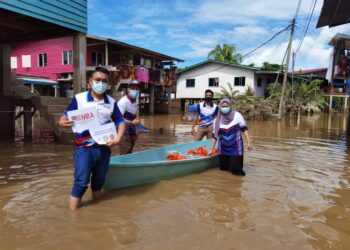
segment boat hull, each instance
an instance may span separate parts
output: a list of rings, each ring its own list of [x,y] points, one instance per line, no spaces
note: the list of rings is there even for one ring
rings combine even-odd
[[[106,180],[104,187],[106,189],[114,189],[156,182],[161,180],[174,178],[204,171],[210,168],[218,166],[218,156],[208,157],[202,157],[191,159],[172,161],[167,161],[166,158],[168,153],[176,151],[184,154],[187,150],[196,148],[204,145],[208,151],[209,149],[211,141],[207,140],[205,141],[195,142],[187,144],[183,144],[170,146],[144,151],[122,156],[112,157],[110,161],[110,165]]]

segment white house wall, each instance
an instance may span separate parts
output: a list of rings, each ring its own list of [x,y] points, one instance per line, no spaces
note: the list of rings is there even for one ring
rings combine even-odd
[[[204,93],[206,89],[210,89],[214,92],[220,92],[222,86],[228,89],[228,82],[232,85],[234,90],[238,90],[241,94],[245,93],[246,89],[251,86],[256,95],[260,96],[264,95],[265,85],[266,87],[266,81],[263,81],[262,87],[257,87],[257,83],[255,78],[255,74],[253,70],[246,69],[237,67],[215,63],[208,63],[188,71],[180,75],[177,81],[177,98],[179,99],[183,98],[188,99],[195,99],[204,97]],[[234,86],[234,77],[245,77],[245,86]],[[217,76],[219,79],[219,87],[209,87],[209,78],[216,78]],[[195,79],[195,87],[186,87],[186,79]]]

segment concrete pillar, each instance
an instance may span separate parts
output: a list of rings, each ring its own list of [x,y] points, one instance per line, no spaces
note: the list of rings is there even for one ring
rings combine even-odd
[[[109,64],[109,54],[108,43],[106,43],[105,46],[105,66],[108,66]]]
[[[76,33],[73,37],[73,93],[74,95],[81,92],[86,90],[86,35],[82,33]]]
[[[24,139],[27,141],[32,141],[32,124],[31,107],[32,107],[30,102],[26,102],[26,103],[24,107]]]
[[[149,93],[149,112],[152,116],[154,113],[154,102],[155,104],[154,97],[154,85],[152,84],[150,84]]]
[[[344,110],[348,110],[348,98],[350,97],[346,96],[344,100]]]
[[[332,106],[333,96],[331,95],[328,97],[330,98],[329,101],[329,111],[332,111]]]

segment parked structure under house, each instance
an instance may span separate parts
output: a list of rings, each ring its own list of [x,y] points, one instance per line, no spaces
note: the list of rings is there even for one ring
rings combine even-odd
[[[176,91],[175,85],[176,81],[174,62],[181,62],[182,60],[156,52],[125,43],[111,39],[88,35],[86,38],[86,65],[88,71],[99,65],[107,67],[112,73],[112,95],[116,95],[122,83],[126,83],[129,80],[139,80],[143,85],[141,97],[141,110],[152,113],[168,113],[171,107],[170,102],[171,93]],[[62,97],[71,97],[73,94],[72,87],[73,59],[73,36],[63,37],[25,43],[12,44],[11,61],[11,65],[12,71],[17,73],[23,79],[24,83],[30,85],[41,93],[43,88],[47,88],[49,79],[51,86],[59,91],[44,91],[52,96],[53,92]],[[36,82],[29,80],[32,76],[39,77]]]
[[[33,106],[40,104],[41,100],[32,96],[29,89],[22,85],[18,85],[14,86],[17,82],[12,79],[11,66],[11,45],[15,43],[24,42],[26,43],[39,40],[70,36],[72,37],[72,49],[76,55],[72,66],[74,73],[73,84],[76,92],[82,91],[85,87],[85,67],[80,67],[85,64],[85,56],[86,48],[84,43],[87,26],[87,0],[57,1],[25,1],[13,0],[11,1],[0,1],[0,107],[0,118],[2,122],[2,128],[0,132],[0,139],[13,139],[15,135],[15,120],[18,116],[14,113],[18,105],[24,109],[21,113],[24,117],[24,137],[30,141],[32,133],[32,122]],[[30,79],[33,83],[39,79]],[[46,83],[50,83],[51,79],[47,79]],[[17,62],[13,61],[13,65]]]
[[[249,87],[253,91],[256,96],[263,96],[266,94],[266,90],[269,84],[275,82],[277,73],[276,72],[262,71],[261,68],[236,64],[231,64],[210,59],[186,68],[178,73],[176,96],[176,98],[181,100],[181,109],[184,110],[186,101],[192,102],[203,98],[205,89],[210,89],[215,93],[220,91],[222,86],[228,90],[228,84],[233,85],[233,90],[237,90],[240,94],[244,94]]]

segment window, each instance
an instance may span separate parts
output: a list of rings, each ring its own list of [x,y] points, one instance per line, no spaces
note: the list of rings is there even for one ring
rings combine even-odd
[[[186,79],[186,87],[195,87],[195,79]]]
[[[30,68],[31,66],[31,55],[22,55],[22,67],[25,68]]]
[[[209,87],[219,87],[219,78],[209,78]]]
[[[235,77],[234,80],[234,86],[245,86],[245,77]]]
[[[68,50],[70,51],[63,51],[63,61],[62,59],[63,65],[65,65],[73,64],[73,54],[72,50]]]
[[[17,69],[17,57],[11,57],[11,69]]]
[[[39,67],[43,67],[47,66],[47,54],[45,53],[43,54],[39,54]]]
[[[91,52],[91,63],[94,67],[95,66],[103,65],[103,54],[100,52]]]
[[[257,87],[262,87],[262,78],[257,78]]]

